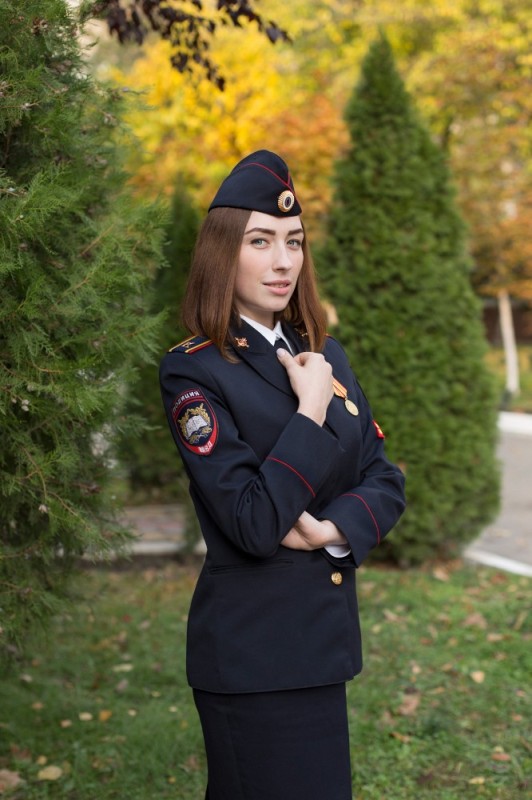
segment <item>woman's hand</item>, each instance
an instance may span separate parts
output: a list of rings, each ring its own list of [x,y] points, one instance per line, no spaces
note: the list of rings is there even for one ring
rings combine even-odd
[[[328,406],[333,396],[332,369],[330,365],[321,354],[308,352],[300,353],[293,358],[285,349],[278,349],[277,355],[281,363],[286,369],[291,386],[299,401],[298,412],[308,417],[321,426],[324,422]]]
[[[281,542],[282,545],[290,549],[303,550],[309,551],[322,548],[327,545],[336,544],[340,545],[348,543],[345,536],[341,533],[334,523],[329,520],[318,520],[307,512],[303,512],[298,520]]]

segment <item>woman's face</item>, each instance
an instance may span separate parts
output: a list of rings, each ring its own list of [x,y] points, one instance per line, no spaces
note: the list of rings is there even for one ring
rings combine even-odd
[[[250,216],[246,227],[241,246],[235,284],[235,305],[240,313],[268,327],[273,328],[275,314],[285,309],[294,291],[303,263],[303,246],[304,233],[299,217],[278,218],[261,212],[253,211]]]

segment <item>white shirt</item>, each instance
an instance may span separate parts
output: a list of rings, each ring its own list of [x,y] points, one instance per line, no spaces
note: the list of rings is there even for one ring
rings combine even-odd
[[[293,356],[287,337],[284,335],[280,320],[279,319],[273,329],[271,329],[264,325],[244,315],[240,315],[242,319],[254,328],[258,332],[262,335],[274,346],[277,339],[282,338],[285,342],[289,350]],[[349,555],[351,549],[346,545],[334,545],[330,544],[324,548],[330,554],[335,557],[340,558]]]

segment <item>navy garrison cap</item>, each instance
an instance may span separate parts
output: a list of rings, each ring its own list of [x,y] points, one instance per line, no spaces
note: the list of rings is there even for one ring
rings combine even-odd
[[[238,163],[221,185],[209,208],[226,207],[241,208],[261,212],[278,217],[298,216],[301,212],[301,208],[296,197],[293,183],[287,166],[281,157],[267,150],[259,150],[247,156]]]

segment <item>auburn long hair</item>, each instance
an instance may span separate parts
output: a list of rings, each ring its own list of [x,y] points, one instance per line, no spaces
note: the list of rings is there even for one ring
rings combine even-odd
[[[234,302],[234,289],[241,245],[251,211],[237,208],[218,207],[211,210],[206,217],[198,234],[182,308],[183,325],[194,335],[206,336],[214,342],[225,357],[229,357],[228,346],[232,340],[230,328],[238,319],[238,312]],[[302,334],[307,337],[310,351],[318,352],[322,351],[326,329],[326,314],[319,300],[315,270],[306,236],[303,241],[303,263],[294,292],[287,307],[278,317],[292,324]]]

